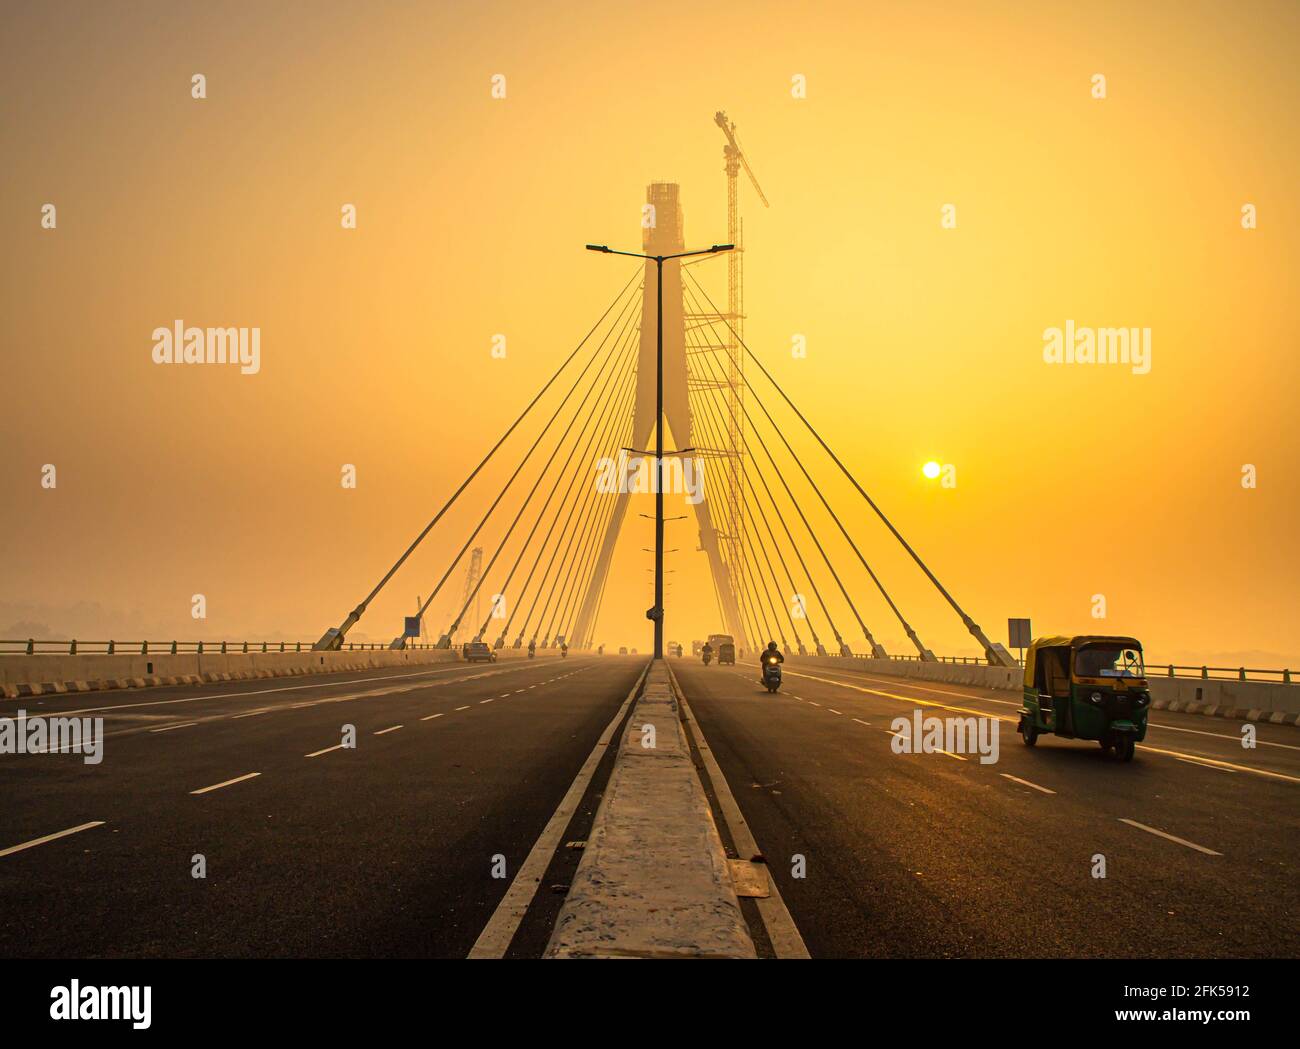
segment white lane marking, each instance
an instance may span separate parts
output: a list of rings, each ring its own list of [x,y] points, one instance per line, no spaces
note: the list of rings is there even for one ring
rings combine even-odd
[[[1154,835],[1211,856],[1219,856],[1223,854],[1176,836],[1172,835],[1136,821],[1120,817],[1119,821]]]
[[[968,760],[965,756],[959,755],[953,752],[950,752],[941,748],[935,748],[936,752],[958,760],[964,761]]]
[[[469,954],[468,958],[500,958],[505,954],[526,911],[537,892],[553,856],[601,760],[608,751],[615,732],[641,687],[649,667],[648,662],[620,707],[606,727],[570,786],[567,792],[518,870],[507,891],[478,937]]]
[[[373,735],[380,735],[395,731],[404,727],[404,726],[400,724],[383,729],[375,731]]]
[[[869,688],[838,680],[791,672],[797,676],[868,694],[926,707],[932,707],[972,714],[983,717],[990,717],[1013,725],[1018,719],[1007,716],[994,715],[989,712],[967,707],[962,707]],[[1191,754],[1154,747],[1144,741],[1139,747],[1144,754],[1151,753],[1179,758],[1188,757],[1208,763],[1282,781],[1300,784],[1300,777],[1249,766],[1240,765],[1202,755]]]
[[[815,706],[820,707],[823,705],[815,701],[809,700],[808,701],[808,702]]]
[[[435,719],[444,716],[443,713],[437,713],[424,717],[419,720],[426,721]]]
[[[505,693],[500,695],[496,698],[504,699],[509,697],[510,693]]]
[[[1001,775],[1009,780],[1049,795],[1056,795],[1055,791],[1032,782],[1006,773],[1001,773]]]
[[[450,668],[396,675],[388,675],[339,681],[321,682],[273,688],[187,697],[157,701],[146,701],[57,712],[57,716],[68,716],[153,706],[208,701],[227,698],[238,698],[309,689],[339,687],[375,682],[399,681],[413,678],[428,677],[441,677],[464,670],[465,667],[458,666]],[[482,672],[452,680],[449,684],[456,684],[488,676],[493,676],[527,668],[511,664],[498,670]],[[43,714],[31,716],[54,716]]]
[[[1008,701],[974,693],[965,693],[928,687],[912,683],[910,679],[893,679],[862,675],[863,679],[888,684],[901,684],[907,687],[927,692],[1007,706],[1018,707],[1022,705],[1022,701]],[[1148,728],[1207,736],[1240,743],[1240,736],[1229,733],[1222,733],[1171,725],[1148,719]],[[1257,739],[1256,744],[1300,751],[1300,745]]]
[[[480,705],[481,705],[493,702],[494,700],[493,698],[489,698],[484,700],[480,701]]]
[[[1300,784],[1300,777],[1293,776],[1249,766],[1241,765],[1206,756],[1173,751],[1153,747],[1145,743],[1140,745],[1140,750],[1144,753],[1155,753],[1178,758],[1190,758],[1199,763],[1210,765],[1236,771],[1243,771],[1266,777],[1278,779],[1288,782]]]
[[[461,711],[466,710],[471,708],[467,705],[455,708],[456,711]]]
[[[233,715],[231,719],[237,719],[251,717],[270,712],[270,708],[269,708],[236,715]]]
[[[6,856],[92,828],[104,825],[105,821],[92,821],[61,831],[0,850],[0,857]]]
[[[198,722],[190,722],[188,723],[184,723],[166,726],[149,730],[152,733],[157,733],[171,731],[177,729],[194,726],[198,724]]]
[[[341,743],[304,755],[307,758],[313,758],[343,748],[343,744]]]
[[[1176,759],[1181,762],[1231,774],[1236,774],[1236,770],[1234,769],[1208,763],[1203,761],[1180,757]]]
[[[520,689],[522,690],[517,690],[512,694],[519,694],[527,690]]]
[[[852,720],[862,725],[870,727],[870,723],[857,718],[852,718]]]
[[[253,772],[203,788],[189,792],[192,795],[199,795],[235,784],[261,775],[261,772]]]
[[[834,714],[843,716],[841,712],[833,708],[825,708],[830,712]]]

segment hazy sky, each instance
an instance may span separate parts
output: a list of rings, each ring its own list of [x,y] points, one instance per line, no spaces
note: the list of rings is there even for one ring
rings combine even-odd
[[[772,206],[763,211],[744,181],[747,339],[962,603],[1000,641],[1009,615],[1031,615],[1036,633],[1124,632],[1144,638],[1150,659],[1300,664],[1296,394],[1300,298],[1296,294],[1300,7],[1292,3],[601,3],[174,3],[5,5],[0,73],[1,285],[0,634],[30,624],[84,637],[317,636],[358,601],[591,324],[632,268],[581,250],[592,239],[636,248],[646,183],[679,181],[690,244],[726,237],[722,137],[712,113],[728,111]],[[973,652],[967,633],[843,483],[830,491],[924,639],[939,653]],[[261,328],[261,371],[154,365],[152,330],[175,322]],[[650,532],[636,505],[614,567],[597,639],[646,649]],[[451,516],[363,619],[356,636],[389,639],[468,533],[469,512]],[[1044,330],[1066,326],[1151,328],[1151,369],[1044,363]],[[718,627],[703,557],[688,538],[670,558],[669,638],[685,641]],[[869,624],[892,650],[908,650],[862,572],[846,572]],[[955,467],[955,489],[921,476],[928,459]],[[194,593],[207,595],[207,621],[190,619]],[[357,489],[340,487],[342,463],[356,464]],[[357,206],[357,229],[340,228],[343,204]],[[722,263],[703,278],[722,301]],[[43,465],[57,466],[57,489],[41,487]],[[1243,205],[1255,205],[1258,229],[1242,229]],[[41,228],[44,204],[57,206],[57,228]],[[489,354],[496,333],[508,337],[504,361]],[[206,76],[206,99],[191,97],[192,75]],[[1107,619],[1092,618],[1095,594],[1106,595]],[[793,335],[806,337],[807,358],[791,357]]]

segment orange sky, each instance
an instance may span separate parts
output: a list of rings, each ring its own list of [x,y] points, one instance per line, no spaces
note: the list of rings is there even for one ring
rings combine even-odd
[[[54,4],[7,10],[0,78],[3,249],[0,635],[44,626],[60,636],[315,637],[354,606],[587,328],[631,270],[581,249],[591,239],[634,247],[647,182],[681,183],[688,243],[710,244],[726,235],[718,108],[730,114],[772,205],[762,211],[745,182],[747,340],[977,621],[1004,642],[1008,615],[1031,615],[1036,633],[1114,631],[1142,636],[1153,660],[1300,663],[1297,556],[1297,220],[1300,10],[1293,4],[597,4]],[[923,638],[941,654],[974,652],[967,633],[841,482],[828,489]],[[262,371],[160,367],[151,362],[152,330],[174,322],[262,328]],[[1044,364],[1043,330],[1066,324],[1152,328],[1152,371]],[[649,528],[633,506],[597,638],[647,648]],[[448,520],[372,608],[354,636],[388,639],[458,546],[480,501]],[[702,557],[688,540],[670,560],[669,637],[686,641],[718,627]],[[868,623],[892,651],[908,650],[861,572],[849,573]],[[929,458],[956,467],[955,490],[921,477]],[[340,464],[357,464],[358,489],[340,488]],[[357,205],[358,229],[340,229],[341,204]],[[192,594],[208,596],[207,621],[190,619]],[[1257,205],[1258,229],[1240,228],[1244,203]],[[58,489],[40,488],[44,463],[57,465]],[[489,357],[493,334],[507,335],[507,359]],[[192,74],[207,76],[207,99],[190,98]],[[57,229],[40,228],[44,203],[57,205]],[[790,358],[793,334],[807,337],[807,359]],[[1093,73],[1107,76],[1107,98],[1090,96]],[[1258,467],[1258,488],[1240,486],[1245,463]],[[490,97],[494,73],[506,75],[507,98]],[[1096,593],[1109,603],[1105,622],[1089,614]],[[958,227],[941,229],[940,208],[952,203]],[[806,76],[807,98],[790,96],[794,75]],[[726,294],[719,263],[710,294]]]

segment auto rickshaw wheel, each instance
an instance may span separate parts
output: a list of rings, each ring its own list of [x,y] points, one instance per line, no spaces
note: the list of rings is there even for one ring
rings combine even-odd
[[[1038,736],[1038,731],[1035,725],[1026,718],[1022,717],[1019,728],[1023,741],[1025,745],[1031,747],[1035,746]]]
[[[1125,735],[1118,738],[1115,743],[1115,753],[1117,758],[1123,762],[1132,762],[1135,751],[1135,742],[1132,736]]]

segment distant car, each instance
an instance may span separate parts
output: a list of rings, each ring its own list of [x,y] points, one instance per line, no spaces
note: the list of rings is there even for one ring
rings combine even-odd
[[[620,646],[618,654],[621,655],[629,655],[627,646]]]
[[[495,651],[484,641],[465,643],[462,650],[462,658],[467,661],[479,661],[494,662],[497,658]]]

